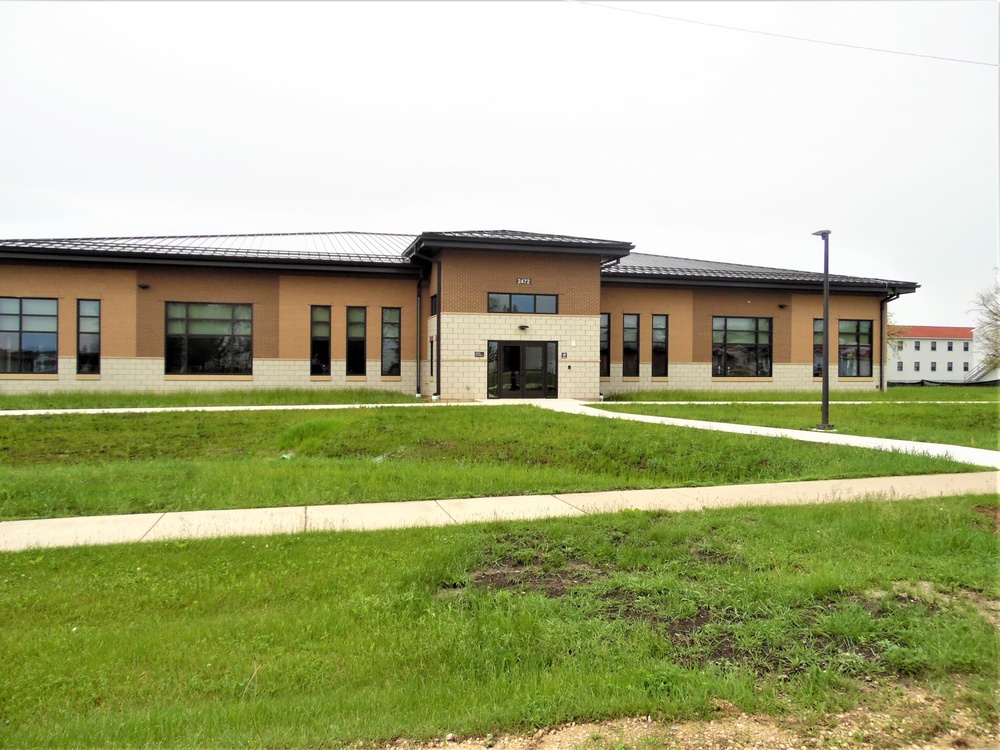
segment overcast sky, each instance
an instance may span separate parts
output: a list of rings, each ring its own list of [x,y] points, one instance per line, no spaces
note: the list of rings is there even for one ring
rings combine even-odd
[[[318,231],[400,232],[512,229],[632,241],[638,252],[822,271],[822,241],[811,232],[830,228],[831,272],[919,282],[922,289],[890,305],[898,323],[970,326],[969,301],[1000,265],[998,250],[998,41],[1000,22],[996,0],[897,2],[682,2],[550,2],[282,2],[0,3],[0,238],[20,238]],[[973,64],[794,40],[774,34],[985,63]]]

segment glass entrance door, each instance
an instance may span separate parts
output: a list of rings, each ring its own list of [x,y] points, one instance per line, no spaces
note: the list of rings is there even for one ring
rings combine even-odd
[[[557,398],[557,342],[511,342],[489,341],[488,380],[487,392],[489,398]]]

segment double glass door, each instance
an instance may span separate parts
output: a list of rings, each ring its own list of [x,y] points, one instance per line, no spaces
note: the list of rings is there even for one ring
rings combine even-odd
[[[557,342],[516,342],[490,341],[488,345],[488,398],[557,398],[558,390],[557,384],[558,372]]]

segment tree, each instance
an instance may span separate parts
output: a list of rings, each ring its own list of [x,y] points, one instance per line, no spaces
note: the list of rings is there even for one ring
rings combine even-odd
[[[971,312],[975,313],[977,326],[977,348],[979,348],[979,360],[989,371],[1000,368],[1000,283],[995,278],[993,283],[978,292],[972,300]]]

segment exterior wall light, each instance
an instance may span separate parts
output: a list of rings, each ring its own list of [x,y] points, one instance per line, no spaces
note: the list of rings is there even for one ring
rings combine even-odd
[[[529,329],[529,325],[525,324],[523,324],[518,326],[519,330],[524,331]]]

